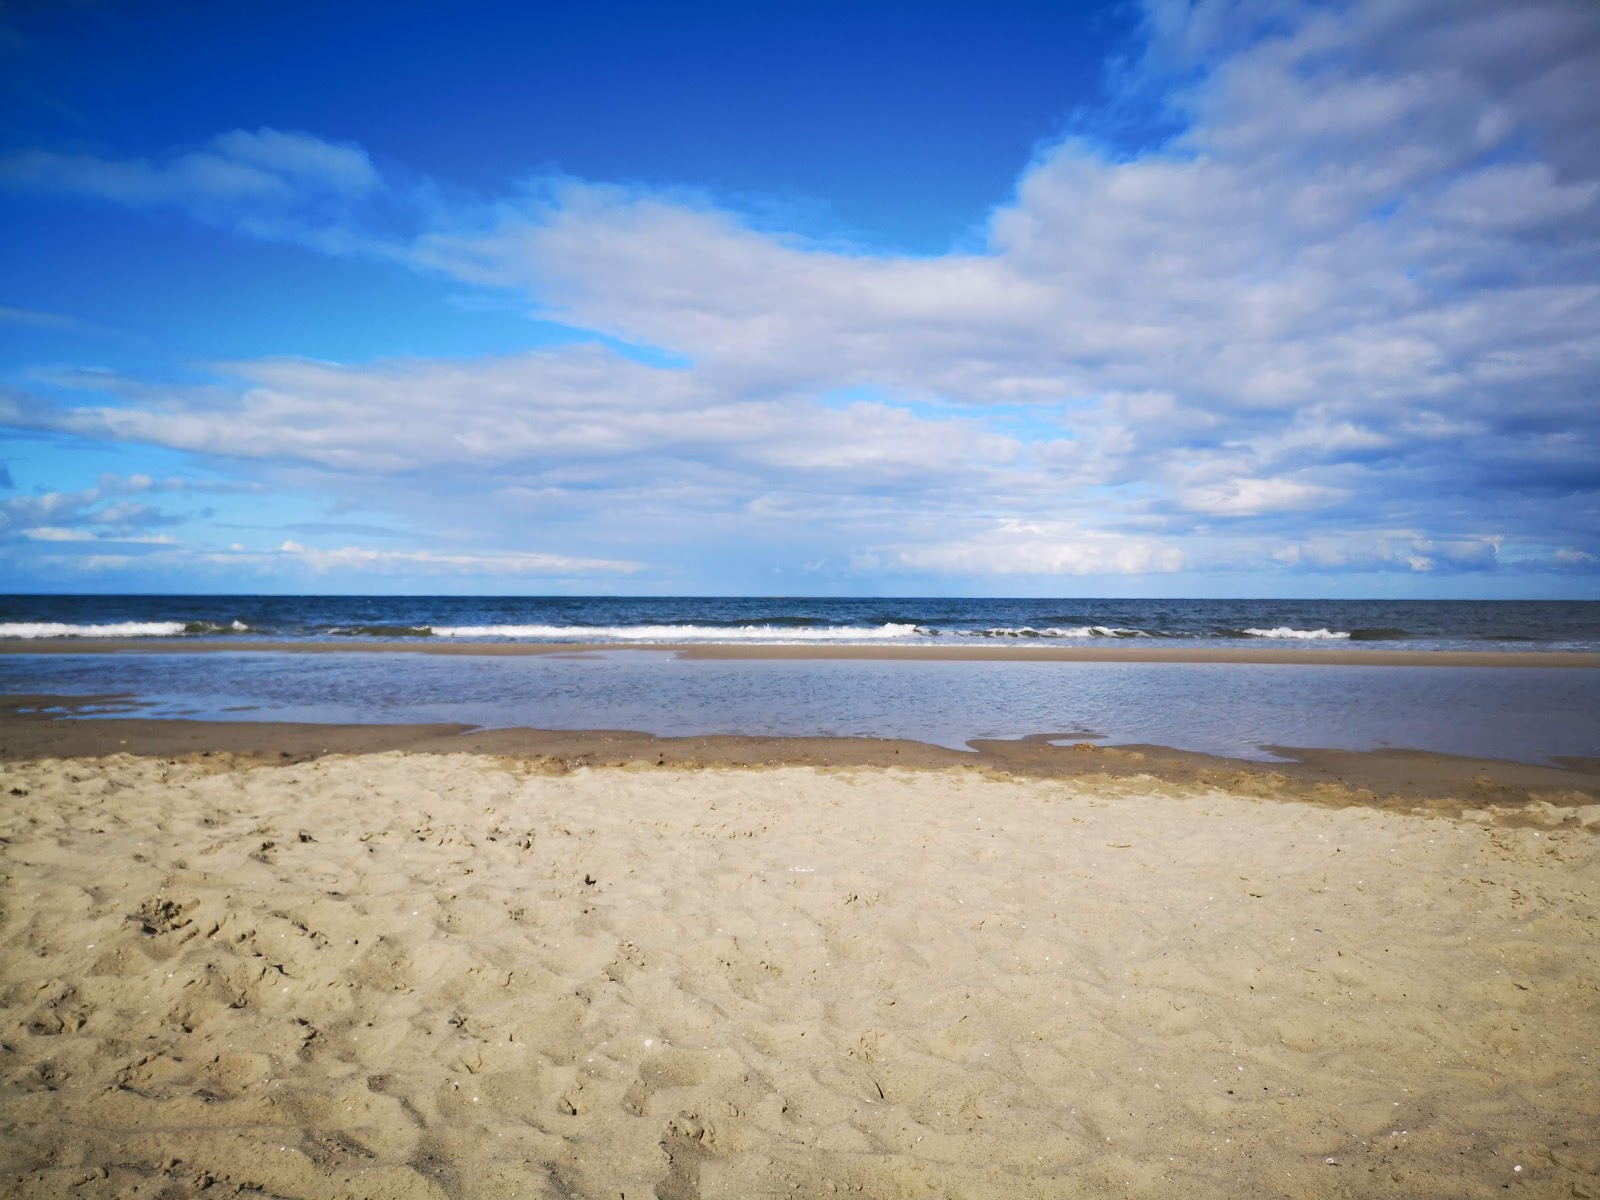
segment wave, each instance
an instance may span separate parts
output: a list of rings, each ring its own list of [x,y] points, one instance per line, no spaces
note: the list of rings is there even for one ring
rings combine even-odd
[[[925,632],[918,625],[886,623],[877,627],[828,626],[781,626],[770,624],[733,626],[686,625],[587,626],[519,625],[436,626],[430,632],[440,637],[536,639],[554,641],[637,641],[662,642],[707,641],[854,641],[895,639],[919,636]]]
[[[22,622],[0,623],[0,638],[34,639],[57,638],[119,638],[168,637],[248,632],[250,627],[237,619],[226,625],[205,621],[127,621],[98,624],[79,624],[56,622]]]
[[[182,632],[191,635],[211,635],[225,633],[241,633],[250,631],[250,626],[238,620],[234,620],[227,625],[206,621],[191,621],[185,623]]]
[[[1350,640],[1361,641],[1398,640],[1405,639],[1411,636],[1408,630],[1400,628],[1377,627],[1375,628],[1358,628],[1350,631]]]
[[[1036,629],[1030,626],[1014,627],[1002,627],[971,631],[962,635],[967,636],[994,638],[1080,638],[1101,637],[1120,638],[1149,637],[1153,635],[1143,630],[1129,628],[1101,626],[1051,627]]]
[[[1285,627],[1277,627],[1272,629],[1249,628],[1242,631],[1247,636],[1275,639],[1306,640],[1345,640],[1351,638],[1351,633],[1343,631],[1333,631],[1326,628],[1311,630],[1304,630]]]
[[[95,625],[87,625],[52,622],[30,622],[0,623],[0,637],[32,639],[41,638],[114,638],[179,636],[188,630],[184,622],[174,621],[139,622],[128,621]]]

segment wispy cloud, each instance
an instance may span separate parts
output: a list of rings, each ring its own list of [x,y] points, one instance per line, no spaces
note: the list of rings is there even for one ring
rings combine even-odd
[[[207,148],[180,154],[161,162],[42,151],[19,152],[0,160],[0,174],[18,184],[84,194],[131,205],[174,205],[209,215],[231,205],[246,207],[263,202],[287,206],[319,192],[358,197],[381,189],[381,181],[363,149],[333,144],[311,135],[263,128],[257,131],[235,130],[217,136]]]
[[[576,558],[557,555],[520,553],[444,553],[420,550],[398,550],[348,546],[325,550],[309,548],[292,541],[284,541],[274,553],[297,559],[318,570],[355,568],[361,570],[400,568],[435,573],[458,573],[464,570],[494,575],[539,576],[559,575],[630,574],[640,569],[640,564],[626,561]],[[230,551],[222,560],[234,557]]]
[[[328,252],[345,253],[378,248],[369,226],[387,187],[363,149],[329,142],[310,134],[263,129],[224,132],[206,146],[158,161],[38,150],[16,152],[0,158],[0,181],[15,186],[76,194],[133,207],[177,209],[202,222],[270,240],[297,242]]]

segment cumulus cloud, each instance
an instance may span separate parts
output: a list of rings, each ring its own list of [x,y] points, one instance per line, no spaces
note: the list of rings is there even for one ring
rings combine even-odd
[[[427,213],[420,237],[356,217],[365,198],[398,194],[359,149],[270,130],[226,133],[204,148],[158,164],[35,153],[6,161],[12,180],[135,204],[179,205],[206,221],[244,212],[243,231],[384,256],[470,285],[518,290],[545,316],[649,354],[582,345],[476,362],[392,361],[357,367],[285,359],[223,365],[209,390],[99,380],[109,402],[14,397],[0,406],[10,425],[286,464],[366,479],[443,471],[461,488],[610,507],[685,504],[766,526],[824,513],[837,554],[924,571],[1001,576],[1171,572],[1187,568],[1434,571],[1492,569],[1518,556],[1586,570],[1600,546],[1600,131],[1600,12],[1581,0],[1362,0],[1340,5],[1151,0],[1137,86],[1165,91],[1181,130],[1168,144],[1130,156],[1080,134],[1038,153],[974,250],[926,257],[860,252],[756,229],[733,211],[674,195],[572,180],[549,181],[492,204]],[[987,524],[962,541],[883,530],[933,529],[953,509]]]
[[[158,483],[144,475],[119,476],[106,473],[94,486],[76,491],[48,491],[15,497],[0,503],[0,539],[16,536],[48,541],[99,539],[132,540],[140,530],[179,523],[185,518],[134,498],[182,487],[174,482]]]

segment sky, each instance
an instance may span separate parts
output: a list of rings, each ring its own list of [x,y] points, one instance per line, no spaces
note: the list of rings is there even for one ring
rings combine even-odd
[[[1600,7],[1591,0],[1148,0],[1144,3],[532,3],[191,5],[38,1],[0,5],[0,591],[97,592],[1600,598]]]

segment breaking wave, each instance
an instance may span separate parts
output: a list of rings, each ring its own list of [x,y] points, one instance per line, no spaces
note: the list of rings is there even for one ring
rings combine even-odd
[[[0,638],[33,639],[64,638],[121,638],[168,637],[248,632],[250,627],[236,620],[227,625],[203,621],[129,621],[98,624],[79,624],[56,622],[20,622],[0,623]]]
[[[1324,628],[1312,630],[1303,630],[1286,627],[1277,627],[1272,629],[1250,628],[1243,631],[1247,636],[1275,639],[1304,640],[1345,640],[1351,638],[1351,633],[1344,631],[1335,631]]]
[[[174,621],[155,622],[124,622],[94,625],[71,624],[54,622],[21,622],[0,624],[0,637],[31,639],[44,638],[113,638],[177,636],[187,632],[186,623]]]
[[[1118,627],[1084,625],[1075,627],[1055,627],[1035,628],[1027,626],[1013,628],[1003,627],[972,631],[963,636],[995,638],[1089,638],[1093,637],[1122,638],[1151,637],[1151,633],[1138,629]]]

